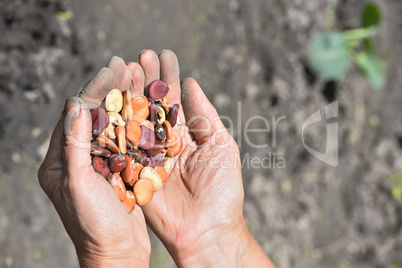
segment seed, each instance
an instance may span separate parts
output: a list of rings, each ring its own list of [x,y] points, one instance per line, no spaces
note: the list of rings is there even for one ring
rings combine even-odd
[[[107,95],[105,99],[105,107],[107,111],[112,112],[120,112],[122,108],[123,104],[123,96],[120,90],[118,89],[112,89]]]
[[[104,135],[100,134],[96,139],[97,144],[101,147],[107,148],[109,150],[113,153],[117,154],[121,152],[120,151],[116,144],[114,142]]]
[[[141,130],[140,126],[138,122],[134,120],[131,120],[126,123],[126,139],[135,145],[138,145],[141,137]]]
[[[141,126],[145,126],[153,131],[154,131],[154,124],[156,123],[152,123],[152,122],[148,120],[144,120],[140,125]]]
[[[127,154],[133,159],[137,159],[136,160],[140,158],[141,156],[141,151],[139,150],[134,149],[130,150],[127,150]]]
[[[165,112],[165,114],[168,114],[169,112],[168,102],[167,97],[163,97],[163,98],[159,100],[159,105],[162,106]]]
[[[162,124],[163,124],[163,123],[166,119],[165,113],[163,108],[158,106],[156,106],[158,109],[158,116],[157,123]]]
[[[148,156],[152,156],[158,154],[158,153],[162,153],[165,149],[165,142],[161,141],[156,141],[154,147],[147,151]]]
[[[173,133],[173,130],[169,121],[165,121],[163,124],[164,127],[166,132],[166,147],[168,148],[174,145],[175,141]]]
[[[108,163],[109,168],[111,172],[119,172],[126,167],[126,161],[123,155],[121,154],[112,154],[114,155],[110,156]]]
[[[163,153],[159,153],[149,157],[148,161],[148,165],[146,166],[151,167],[162,166],[165,161],[165,157]]]
[[[154,190],[157,191],[162,187],[162,179],[160,176],[153,168],[149,167],[144,167],[141,171],[139,177],[140,181],[141,180],[146,178],[151,180],[154,185]]]
[[[167,156],[172,157],[176,156],[181,153],[183,145],[183,142],[181,138],[180,133],[177,129],[173,129],[173,132],[175,143],[172,147],[168,148],[166,152]]]
[[[109,122],[109,117],[107,113],[103,108],[99,107],[95,108],[90,111],[92,119],[92,134],[95,135],[100,135],[105,129],[108,126]]]
[[[110,170],[106,164],[104,162],[102,158],[96,156],[92,158],[92,165],[95,171],[96,172],[103,176],[103,177],[108,178],[108,177],[110,174]]]
[[[145,154],[141,154],[138,160],[139,163],[144,166],[144,167],[149,165],[149,159]]]
[[[111,156],[111,152],[108,150],[97,145],[93,144],[91,144],[91,156],[96,156],[109,157]]]
[[[135,185],[134,184],[138,179],[139,172],[140,172],[143,167],[141,164],[137,163],[131,163],[130,157],[127,155],[123,156],[125,157],[126,163],[127,163],[125,168],[121,171],[121,176],[124,182],[131,186]]]
[[[118,173],[112,173],[114,174],[110,174],[108,178],[108,182],[110,183],[118,197],[119,197],[120,201],[124,201],[126,198],[126,189],[123,181]]]
[[[126,154],[127,147],[126,142],[126,134],[125,127],[123,126],[117,126],[115,131],[117,138],[118,146],[122,154]]]
[[[149,117],[148,99],[144,96],[138,96],[132,99],[131,98],[131,103],[133,111],[134,119],[135,115],[140,117],[144,120]]]
[[[166,136],[166,134],[165,130],[162,126],[161,124],[157,123],[156,122],[154,129],[156,130],[154,130],[156,138],[161,141],[165,140]]]
[[[151,103],[149,107],[149,121],[154,122],[158,119],[158,114],[159,110],[157,106],[153,103]]]
[[[170,88],[166,82],[159,80],[155,80],[149,85],[148,92],[148,96],[153,100],[157,100],[161,99],[166,96],[166,95],[170,89]]]
[[[144,206],[150,202],[152,200],[154,192],[154,187],[153,183],[150,179],[144,178],[145,179],[138,180],[134,185],[133,190],[136,200],[137,204],[140,206]]]
[[[127,213],[131,213],[134,209],[136,204],[136,200],[135,196],[133,192],[129,190],[126,191],[126,196],[125,200],[122,201],[122,203],[127,212]]]
[[[113,125],[114,124],[109,123],[108,127],[104,130],[104,135],[111,139],[116,139],[115,129]]]
[[[125,121],[132,119],[133,115],[133,109],[131,103],[131,94],[130,90],[127,90],[123,92],[123,107],[121,113],[122,119]]]
[[[167,178],[168,178],[168,174],[165,168],[164,168],[160,166],[156,166],[154,169],[159,175],[161,178],[163,183],[166,182]]]
[[[143,125],[140,126],[141,130],[141,137],[139,143],[139,147],[140,147],[145,150],[149,150],[154,147],[155,141],[155,136],[154,131]]]
[[[168,114],[167,119],[170,123],[173,129],[174,126],[175,128],[176,122],[177,124],[177,120],[179,109],[179,104],[174,104],[170,109]]]

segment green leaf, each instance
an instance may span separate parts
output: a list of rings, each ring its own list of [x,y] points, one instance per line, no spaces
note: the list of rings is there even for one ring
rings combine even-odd
[[[362,19],[361,17],[362,22],[362,26],[365,27],[377,26],[380,24],[381,20],[381,13],[379,7],[375,4],[367,4],[364,8],[362,12]]]
[[[63,20],[67,21],[71,19],[74,15],[73,11],[69,10],[67,11],[63,11],[57,12],[56,16],[60,19]]]
[[[356,62],[356,63],[368,80],[372,86],[376,88],[380,88],[384,87],[386,82],[386,78],[385,67],[381,60],[380,60],[373,55],[365,53],[358,53],[355,58]]]
[[[373,49],[372,39],[366,39],[364,40],[363,41],[363,46],[364,50],[368,53],[370,53],[374,50]]]
[[[328,32],[314,35],[312,39],[311,38],[310,49],[309,64],[312,70],[316,73],[324,77],[329,79],[340,80],[344,75],[349,65],[349,60],[347,55],[346,42],[345,36],[340,32]]]

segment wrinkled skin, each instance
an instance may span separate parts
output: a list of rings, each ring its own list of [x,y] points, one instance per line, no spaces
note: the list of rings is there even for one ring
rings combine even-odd
[[[91,165],[90,153],[91,125],[91,119],[89,111],[85,107],[92,103],[92,108],[99,105],[110,89],[131,83],[131,75],[123,60],[117,57],[113,57],[107,68],[103,68],[83,89],[80,94],[80,98],[71,98],[67,101],[64,112],[53,133],[49,149],[45,159],[38,172],[39,180],[42,187],[51,200],[76,248],[81,266],[90,267],[123,267],[127,266],[144,267],[149,267],[150,243],[143,214],[141,208],[137,206],[132,213],[128,214],[109,184],[101,175],[96,173]]]
[[[254,241],[248,231],[244,222],[242,210],[244,195],[241,172],[239,150],[237,145],[220,120],[215,109],[206,97],[197,82],[190,78],[184,79],[180,84],[179,75],[179,67],[176,55],[168,50],[164,50],[157,56],[151,49],[141,53],[139,62],[144,71],[145,77],[144,84],[146,88],[152,81],[159,79],[167,82],[171,89],[167,95],[169,105],[178,103],[180,107],[177,129],[179,129],[183,138],[183,151],[175,160],[175,164],[164,187],[155,194],[153,200],[147,205],[143,209],[147,222],[165,245],[179,266],[206,265],[212,264],[217,267],[235,267],[243,262],[241,258],[241,249],[251,244],[250,239]],[[262,261],[254,264],[260,264],[271,265],[269,259],[263,254]],[[232,249],[231,247],[230,235],[236,240]],[[207,247],[214,249],[215,253],[205,251]],[[204,263],[205,259],[209,259],[210,263]],[[143,95],[141,90],[137,95]]]

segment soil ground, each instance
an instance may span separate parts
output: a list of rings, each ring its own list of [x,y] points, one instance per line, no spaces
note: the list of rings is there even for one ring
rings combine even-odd
[[[375,92],[353,66],[340,84],[315,77],[306,66],[308,42],[312,34],[325,29],[326,1],[274,0],[139,1],[126,0],[110,2],[105,0],[72,1],[68,0],[2,0],[0,4],[0,192],[0,267],[77,267],[74,249],[52,205],[38,185],[36,172],[46,152],[51,132],[57,121],[66,98],[75,94],[114,54],[135,62],[140,51],[145,48],[157,51],[168,48],[176,52],[180,62],[182,78],[190,75],[198,80],[221,115],[228,116],[233,122],[233,134],[240,146],[243,159],[262,158],[271,159],[271,167],[264,168],[243,167],[245,194],[244,214],[250,230],[264,250],[278,267],[402,267],[402,202],[391,195],[390,176],[402,170],[402,58],[402,2],[390,0],[375,1],[382,9],[384,21],[375,41],[376,51],[388,62],[388,83],[384,89]],[[310,114],[335,101],[339,101],[339,165],[334,168],[322,163],[307,152],[302,143],[302,124]],[[336,12],[335,29],[358,28],[361,9],[367,0],[340,0]],[[242,132],[248,119],[256,115],[267,117],[272,128],[275,119],[285,116],[277,125],[276,132],[249,134],[250,141],[256,144],[270,144],[268,149],[252,149]],[[305,134],[305,142],[324,153],[326,124],[325,120],[312,126]],[[152,235],[152,267],[174,267],[174,263],[161,243]],[[66,21],[59,15],[71,10],[74,17]],[[287,168],[280,168],[280,159],[284,159]],[[264,127],[261,121],[250,128]]]

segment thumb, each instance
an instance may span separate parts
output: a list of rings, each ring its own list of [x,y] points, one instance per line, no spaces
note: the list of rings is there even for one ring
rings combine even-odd
[[[91,121],[91,117],[87,107],[83,100],[77,97],[72,97],[67,100],[65,107],[64,131],[63,142],[63,149],[62,158],[64,171],[68,175],[73,173],[79,171],[80,173],[91,167],[90,151],[91,143],[91,131],[92,126]]]

